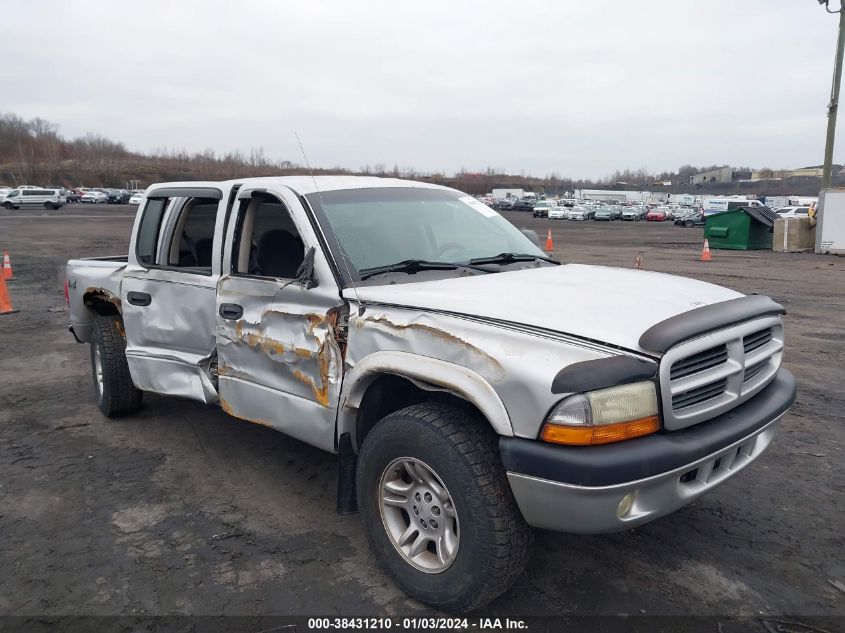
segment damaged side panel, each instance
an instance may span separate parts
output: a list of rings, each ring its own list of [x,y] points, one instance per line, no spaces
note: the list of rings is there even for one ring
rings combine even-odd
[[[92,301],[101,300],[112,303],[119,312],[121,308],[120,296],[122,276],[127,264],[125,257],[73,260],[68,262],[66,272],[68,288],[69,314],[70,324],[79,341],[90,342],[94,316],[96,312],[92,310]]]
[[[334,429],[342,372],[341,348],[335,332],[339,316],[338,297],[320,293],[318,288],[306,290],[297,284],[286,285],[276,280],[241,277],[222,277],[218,289],[218,305],[229,304],[242,307],[243,315],[234,320],[217,315],[217,339],[220,404],[231,415],[271,427],[327,450],[334,450]]]
[[[127,339],[126,356],[133,381],[138,388],[163,394],[185,397],[208,403],[217,402],[217,392],[208,368],[216,346],[215,296],[216,288],[214,278],[164,270],[134,270],[130,268],[124,276],[122,298],[123,316]],[[149,304],[139,305],[127,299],[133,294],[149,295]]]
[[[418,367],[425,365],[433,375],[423,380],[452,390],[478,406],[500,434],[535,438],[541,421],[537,417],[537,410],[549,410],[561,397],[551,393],[549,376],[554,376],[565,364],[605,357],[609,352],[588,344],[580,346],[571,341],[563,342],[552,337],[545,338],[514,328],[502,327],[472,319],[413,309],[369,305],[362,317],[354,313],[349,322],[349,345],[345,360],[344,407],[339,416],[339,434],[348,431],[369,375],[378,370],[367,357],[385,356],[382,352],[402,352],[389,358],[387,373],[401,373],[402,367],[395,367],[399,359],[408,358],[408,374],[419,377]],[[466,378],[460,370],[451,368],[467,368],[485,384],[485,389],[468,393]],[[493,416],[504,409],[507,418],[503,424]]]

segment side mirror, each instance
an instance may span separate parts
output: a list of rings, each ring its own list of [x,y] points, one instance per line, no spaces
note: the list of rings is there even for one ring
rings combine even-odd
[[[297,281],[301,283],[305,289],[309,289],[316,285],[314,277],[314,267],[315,247],[311,246],[306,250],[302,264],[299,267],[297,271]]]
[[[523,233],[533,244],[539,248],[541,247],[540,240],[536,232],[532,230],[528,229],[521,229],[521,233]]]

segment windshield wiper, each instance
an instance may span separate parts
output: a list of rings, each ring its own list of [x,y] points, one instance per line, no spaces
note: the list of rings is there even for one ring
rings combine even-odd
[[[392,264],[377,267],[365,268],[360,271],[360,279],[365,280],[380,274],[392,272],[401,272],[412,273],[425,270],[455,270],[461,267],[459,265],[447,262],[442,262],[413,259],[408,259]]]
[[[516,262],[531,261],[539,260],[559,264],[560,262],[548,257],[537,255],[505,252],[497,255],[486,257],[475,258],[468,260],[472,264],[504,264]]]

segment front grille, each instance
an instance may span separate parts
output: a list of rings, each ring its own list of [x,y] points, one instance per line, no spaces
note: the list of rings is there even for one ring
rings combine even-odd
[[[743,378],[743,382],[748,382],[765,370],[769,363],[768,358],[767,360],[749,367],[745,369]]]
[[[770,327],[766,329],[756,332],[752,334],[748,335],[743,338],[743,345],[745,354],[748,354],[762,347],[772,339],[773,333]]]
[[[726,345],[722,344],[695,354],[673,363],[670,372],[670,380],[674,380],[714,367],[723,363],[727,360],[728,354]]]
[[[672,396],[672,406],[673,410],[679,410],[699,404],[720,396],[725,392],[727,385],[727,379],[723,379],[718,381],[684,392]]]
[[[780,366],[783,346],[783,330],[780,317],[772,316],[757,319],[705,334],[677,345],[665,353],[660,365],[660,381],[664,427],[669,430],[684,428],[717,416],[735,407],[757,393],[773,379]]]

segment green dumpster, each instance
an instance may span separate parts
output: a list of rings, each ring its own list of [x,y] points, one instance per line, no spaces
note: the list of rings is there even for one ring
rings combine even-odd
[[[708,215],[705,220],[705,235],[711,248],[720,249],[747,250],[772,249],[774,219],[778,216],[766,207],[747,207],[720,213]]]

